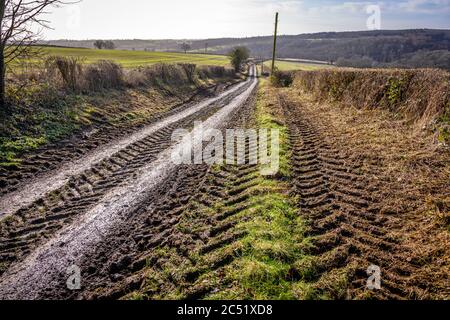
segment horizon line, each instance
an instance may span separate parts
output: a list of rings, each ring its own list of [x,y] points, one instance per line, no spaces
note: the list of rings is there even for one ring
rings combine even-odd
[[[159,39],[155,38],[100,38],[74,39],[67,39],[61,38],[57,39],[39,40],[42,41],[83,41],[104,40],[127,41],[131,40],[154,41],[163,41],[174,40],[180,41],[184,40],[197,41],[201,41],[223,39],[243,39],[256,38],[273,37],[273,35],[251,35],[253,36],[241,37],[236,37],[226,36],[222,37],[200,38],[163,38]],[[450,29],[420,28],[408,28],[404,29],[390,29],[368,30],[359,30],[337,31],[325,31],[304,33],[292,34],[283,34],[279,35],[279,37],[307,35],[324,34],[329,33],[327,34],[350,33],[359,33],[363,32],[368,33],[373,33],[382,31],[386,32],[393,31],[450,31]]]

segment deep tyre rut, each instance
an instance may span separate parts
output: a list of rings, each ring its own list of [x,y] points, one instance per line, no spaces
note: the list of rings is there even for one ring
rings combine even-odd
[[[78,133],[71,137],[57,143],[46,146],[27,156],[19,165],[8,168],[0,167],[0,197],[9,193],[19,190],[31,180],[37,177],[59,169],[66,163],[85,156],[99,147],[128,136],[145,126],[157,123],[172,115],[176,114],[190,108],[206,98],[212,98],[236,84],[236,80],[230,83],[216,85],[206,88],[200,88],[190,97],[184,100],[180,97],[176,97],[173,93],[169,93],[167,98],[172,106],[164,104],[152,107],[150,116],[134,123],[127,122],[126,113],[131,111],[126,103],[115,112],[123,113],[122,118],[116,119],[111,123],[107,122],[103,115],[98,115],[92,119],[94,123],[89,130]]]
[[[73,254],[84,256],[85,262],[75,261],[82,267],[86,293],[119,281],[123,277],[119,273],[125,269],[138,270],[143,267],[139,253],[167,242],[173,226],[179,221],[181,210],[189,201],[208,170],[207,166],[182,166],[174,170],[168,168],[167,177],[148,194],[136,195],[136,200],[146,197],[137,205],[130,202],[134,195],[126,195],[131,199],[124,199],[123,204],[115,194],[119,195],[125,191],[134,189],[155,173],[149,172],[154,162],[165,168],[165,164],[161,161],[173,145],[170,138],[176,128],[192,128],[195,121],[214,119],[212,123],[228,116],[228,109],[239,108],[241,97],[249,93],[250,87],[254,88],[255,80],[240,85],[238,89],[182,119],[167,126],[129,145],[80,174],[71,178],[67,184],[3,220],[0,226],[0,253],[2,260],[1,272],[5,274],[13,266],[18,266],[9,275],[8,281],[3,283],[5,297],[31,298],[36,299],[73,298],[82,296],[79,292],[66,289],[66,273],[53,270],[51,276],[48,272],[52,266],[43,266],[41,271],[37,263],[45,263],[47,255],[54,251],[56,255],[61,255],[60,249],[54,247],[53,241],[59,246],[65,246],[64,239],[59,245],[57,241],[61,234],[65,240],[75,232],[78,224],[91,223],[90,217],[84,217],[86,212],[92,213],[95,220],[103,206],[108,207],[111,199],[114,210],[118,210],[97,235],[90,236],[83,230],[84,234],[70,245]],[[25,276],[35,268],[51,277],[51,283],[39,283],[30,287],[30,292],[21,287],[15,294],[10,284],[17,275],[21,280],[20,286],[25,286]],[[83,240],[86,235],[96,242],[94,247]],[[78,245],[87,245],[83,253],[79,250]],[[74,257],[68,252],[68,260]],[[20,263],[26,259],[24,268]],[[128,212],[118,212],[128,208]],[[66,231],[65,226],[71,226]]]
[[[414,277],[420,267],[409,262],[414,255],[407,246],[403,245],[400,230],[402,224],[401,217],[382,210],[381,202],[386,195],[383,190],[388,190],[386,182],[379,179],[377,165],[364,164],[363,159],[349,153],[331,140],[326,138],[326,130],[332,128],[322,125],[318,119],[311,117],[306,109],[289,101],[286,96],[280,95],[279,100],[289,124],[290,136],[293,155],[292,162],[293,168],[293,194],[299,197],[298,203],[300,214],[306,218],[309,225],[308,234],[312,240],[312,245],[307,252],[314,256],[315,275],[308,280],[313,282],[318,290],[334,298],[365,298],[374,297],[384,299],[417,299],[430,298],[429,293],[439,293],[437,288],[430,283],[418,283]],[[380,267],[382,279],[381,290],[367,290],[368,268],[372,265]],[[348,281],[346,292],[330,290],[330,281],[342,281]]]
[[[158,282],[154,290],[146,289],[146,298],[166,298],[173,294],[179,294],[181,298],[200,299],[215,289],[198,279],[213,273],[220,273],[223,267],[231,263],[236,256],[232,253],[224,254],[216,253],[245,235],[233,229],[243,217],[235,218],[246,208],[244,183],[250,185],[256,176],[258,166],[224,166],[219,170],[205,165],[183,166],[154,193],[150,195],[140,209],[131,214],[121,227],[116,230],[116,235],[112,240],[101,244],[93,255],[89,255],[82,264],[84,270],[92,270],[85,280],[86,285],[81,293],[71,294],[61,286],[59,293],[64,292],[71,298],[98,299],[115,299],[123,297],[133,291],[147,286],[152,281]],[[254,102],[250,101],[228,123],[228,127],[244,126],[253,115]],[[226,205],[225,209],[216,211],[212,208],[222,203]],[[175,274],[170,273],[171,269],[179,271]]]

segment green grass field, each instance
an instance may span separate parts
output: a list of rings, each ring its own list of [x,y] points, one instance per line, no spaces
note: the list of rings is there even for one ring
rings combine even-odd
[[[276,66],[279,70],[283,71],[287,71],[304,70],[306,71],[323,69],[333,67],[329,65],[316,64],[310,63],[288,62],[290,61],[276,61]],[[263,64],[270,69],[271,67],[271,61],[267,61]]]
[[[160,52],[132,51],[120,50],[99,50],[93,49],[71,48],[49,47],[44,47],[43,50],[45,55],[55,55],[77,57],[81,57],[85,58],[85,63],[89,64],[101,60],[111,60],[122,65],[125,68],[131,68],[159,63],[193,63],[199,65],[213,65],[224,66],[229,64],[229,60],[227,56],[196,54],[191,54]]]

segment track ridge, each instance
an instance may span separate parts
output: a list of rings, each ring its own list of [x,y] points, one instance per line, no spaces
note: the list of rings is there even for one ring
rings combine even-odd
[[[124,116],[113,123],[108,123],[104,120],[95,118],[91,120],[98,123],[102,126],[101,127],[95,126],[62,141],[42,147],[35,152],[29,155],[22,161],[18,167],[4,168],[0,168],[0,197],[6,194],[20,189],[28,181],[46,173],[57,169],[68,160],[73,160],[86,155],[93,150],[114,140],[120,139],[129,135],[142,127],[157,123],[166,117],[182,111],[198,103],[203,99],[212,97],[236,84],[237,82],[233,81],[228,83],[215,85],[205,88],[200,88],[190,97],[180,102],[178,97],[172,102],[172,94],[168,97],[173,105],[168,108],[164,105],[157,105],[153,110],[152,116],[137,123],[130,124],[121,122],[128,119]],[[128,107],[121,107],[120,111],[125,112],[130,111]],[[67,159],[67,154],[71,155],[71,159]]]
[[[206,119],[205,125],[222,127],[231,115],[240,114],[241,107],[253,93],[257,80],[250,79],[229,95],[225,95],[213,103],[168,126],[131,144],[70,181],[63,189],[50,194],[2,223],[0,233],[5,240],[11,240],[9,246],[2,248],[1,254],[9,260],[1,283],[5,297],[23,297],[62,298],[79,297],[81,293],[68,291],[65,287],[65,265],[76,262],[87,272],[84,279],[86,288],[82,295],[88,295],[109,283],[115,283],[122,278],[125,271],[137,271],[147,264],[149,258],[140,254],[169,244],[174,245],[177,241],[172,237],[173,227],[179,223],[182,211],[189,203],[205,173],[205,166],[175,166],[166,162],[173,148],[180,148],[180,143],[172,147],[171,135],[175,128],[192,129],[196,120]],[[25,281],[31,277],[41,279],[41,274],[49,282],[32,285],[31,293]],[[64,255],[54,268],[48,263],[47,257],[52,260]],[[16,280],[20,282],[20,290],[14,291],[9,284]],[[36,213],[38,203],[46,214],[42,216]],[[178,248],[181,255],[187,255],[187,251]],[[107,221],[98,221],[104,215]],[[95,267],[89,265],[94,258]],[[37,223],[30,228],[31,222]],[[220,196],[219,189],[215,195]]]
[[[186,125],[186,119],[200,119],[211,114],[211,108],[217,110],[222,106],[227,104],[238,95],[245,91],[250,82],[242,82],[233,88],[220,94],[215,97],[207,99],[194,105],[183,106],[179,108],[178,112],[171,111],[167,113],[165,117],[159,121],[153,122],[149,125],[136,129],[126,137],[107,144],[97,146],[90,146],[91,152],[81,157],[76,157],[74,161],[64,162],[64,165],[53,171],[40,175],[24,184],[16,186],[5,194],[0,196],[0,219],[12,214],[29,205],[50,193],[64,187],[71,178],[79,175],[97,165],[117,155],[118,160],[127,161],[134,157],[133,152],[129,147],[149,137],[156,138],[161,138],[166,137],[167,128],[178,128],[182,125]]]
[[[366,298],[370,296],[385,299],[409,299],[427,297],[427,288],[416,285],[413,280],[418,268],[408,261],[412,254],[407,247],[402,245],[402,238],[399,232],[399,218],[382,212],[380,204],[380,192],[385,182],[372,179],[377,173],[377,167],[363,167],[360,159],[349,157],[343,149],[326,138],[326,130],[334,130],[329,126],[321,125],[319,119],[309,117],[307,108],[290,101],[286,95],[280,93],[279,102],[288,121],[290,138],[293,154],[292,161],[293,171],[292,194],[298,197],[299,213],[307,219],[309,225],[308,234],[312,240],[312,244],[306,251],[314,257],[315,276],[311,279],[317,289],[335,298]],[[366,269],[372,265],[380,266],[382,273],[382,289],[377,291],[368,291],[366,287],[368,276]],[[347,292],[329,290],[329,279],[348,281]]]
[[[144,166],[156,160],[159,154],[171,146],[171,135],[174,130],[181,127],[190,128],[197,119],[208,117],[216,112],[224,105],[247,88],[247,84],[229,96],[225,96],[209,106],[196,112],[181,120],[160,129],[153,134],[135,142],[118,151],[111,156],[92,166],[80,174],[71,177],[65,185],[40,198],[29,205],[20,209],[13,215],[3,218],[0,224],[0,275],[7,271],[12,264],[19,262],[63,227],[73,222],[76,218],[95,206],[97,202],[101,200],[106,193],[115,188],[126,183]]]
[[[244,231],[236,229],[237,224],[246,219],[242,214],[251,205],[244,195],[250,191],[241,187],[243,182],[250,187],[257,177],[258,167],[254,165],[209,167],[204,165],[194,167],[186,166],[179,171],[168,194],[160,197],[156,195],[148,199],[148,206],[135,215],[149,218],[144,229],[138,219],[133,230],[139,230],[139,235],[136,239],[138,250],[131,260],[137,262],[121,271],[120,280],[116,285],[108,286],[101,289],[97,287],[87,288],[83,295],[87,299],[132,297],[127,294],[141,288],[146,299],[175,298],[202,299],[215,289],[203,279],[216,275],[218,279],[222,270],[239,256],[239,252],[233,252],[233,244],[245,235]],[[253,115],[253,101],[237,114],[229,121],[233,126],[247,123]],[[170,199],[182,199],[172,203]],[[185,176],[191,171],[191,176]]]

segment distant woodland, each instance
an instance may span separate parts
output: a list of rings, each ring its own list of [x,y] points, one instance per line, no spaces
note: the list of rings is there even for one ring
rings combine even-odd
[[[279,37],[278,58],[288,58],[318,60],[330,62],[340,66],[367,67],[424,67],[450,69],[450,30],[440,30],[419,29],[415,30],[343,32],[331,32],[283,36]],[[249,48],[252,55],[267,58],[271,56],[272,36],[263,37],[210,39],[199,40],[113,40],[117,49],[128,50],[169,51],[182,51],[181,45],[187,42],[190,46],[189,52],[227,54],[234,46],[245,46]],[[95,40],[77,41],[65,40],[49,41],[47,44],[61,46],[94,48]]]

